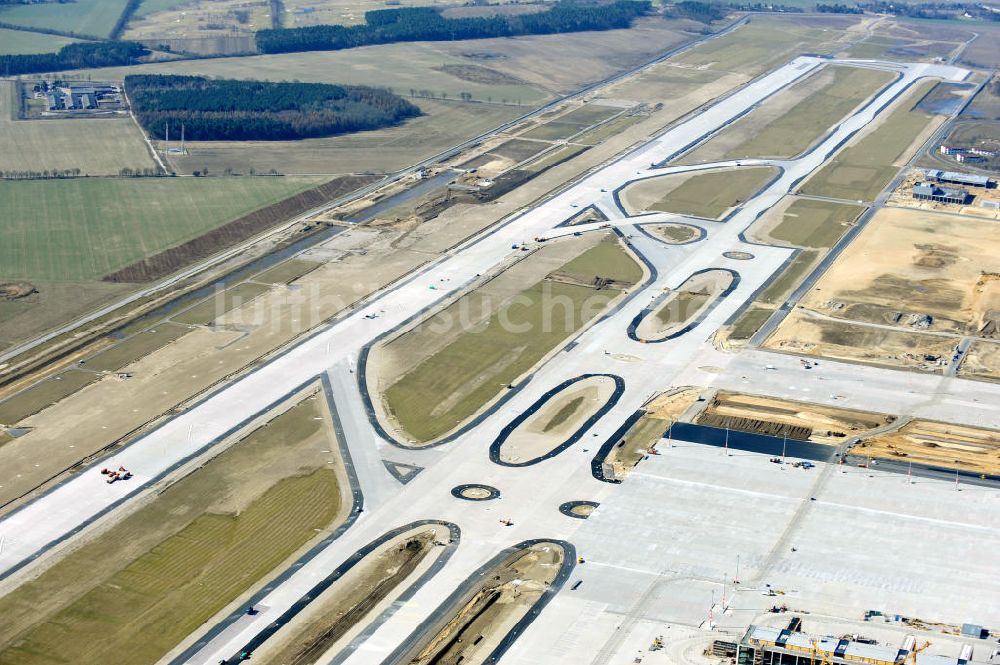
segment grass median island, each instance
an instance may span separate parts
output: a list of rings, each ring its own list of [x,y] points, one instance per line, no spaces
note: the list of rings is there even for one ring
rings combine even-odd
[[[640,181],[629,186],[622,192],[627,206],[633,213],[644,211],[656,211],[695,216],[710,219],[719,219],[731,209],[741,204],[751,197],[770,181],[778,173],[777,169],[767,167],[741,168],[661,176]]]
[[[59,662],[115,663],[125,665],[153,663],[248,588],[259,582],[294,552],[344,517],[346,490],[341,471],[329,463],[332,454],[320,451],[335,448],[322,393],[300,402],[166,490],[105,533],[78,548],[36,578],[0,599],[0,664],[30,665]]]
[[[728,338],[731,340],[741,341],[750,339],[761,328],[774,312],[773,309],[751,306],[741,314],[732,327]]]
[[[893,80],[891,73],[876,70],[846,67],[831,67],[797,84],[763,104],[759,109],[725,130],[706,145],[717,142],[733,146],[722,154],[720,158],[773,157],[792,157],[804,151],[866,99]],[[796,100],[796,104],[785,110],[786,105]],[[781,114],[769,113],[773,109]]]
[[[462,329],[443,346],[430,347],[439,335],[422,325],[391,341],[385,348],[388,353],[396,346],[406,347],[417,339],[428,338],[424,356],[408,356],[409,368],[383,391],[382,398],[386,409],[406,435],[418,442],[427,442],[441,436],[478,411],[547,354],[592,320],[627,288],[641,279],[642,270],[612,235],[564,264],[539,281],[509,294],[473,326]],[[462,312],[479,311],[488,296],[473,291],[448,307],[440,317],[461,321]],[[610,281],[600,288],[594,286],[597,277]]]
[[[898,107],[871,132],[842,151],[822,169],[810,178],[800,190],[805,194],[850,200],[872,201],[886,187],[899,170],[897,162],[903,159],[907,150],[914,142],[915,137],[922,136],[935,116],[915,107],[936,83],[931,81],[919,85],[903,98]]]
[[[769,232],[770,238],[797,246],[820,249],[833,247],[866,208],[862,206],[806,199],[797,199],[785,210],[782,220]]]

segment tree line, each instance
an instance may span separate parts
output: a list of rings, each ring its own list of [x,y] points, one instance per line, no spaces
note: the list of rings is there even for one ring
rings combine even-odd
[[[652,9],[650,0],[616,0],[607,4],[581,3],[563,0],[546,11],[519,15],[446,19],[436,7],[397,8],[367,11],[365,23],[357,26],[321,25],[297,28],[261,30],[256,33],[256,44],[261,53],[277,53],[320,50],[339,50],[369,45],[413,41],[444,41],[629,28],[634,19]]]
[[[818,13],[847,14],[864,14],[863,10],[859,7],[855,6],[852,7],[847,5],[836,3],[838,4],[817,4],[815,8]]]
[[[5,76],[72,69],[92,68],[133,64],[138,58],[148,53],[147,49],[140,44],[133,42],[96,42],[68,44],[55,53],[0,55],[0,71]]]
[[[419,108],[387,90],[368,87],[310,83],[284,83],[232,80],[214,80],[193,76],[153,75],[132,75],[125,78],[124,85],[135,116],[153,138],[164,139],[167,133],[179,138],[183,126],[185,138],[192,140],[290,140],[318,137],[386,127],[421,114]]]
[[[693,0],[684,0],[667,6],[667,16],[674,18],[685,18],[707,24],[725,18],[726,14],[725,9],[718,4]]]

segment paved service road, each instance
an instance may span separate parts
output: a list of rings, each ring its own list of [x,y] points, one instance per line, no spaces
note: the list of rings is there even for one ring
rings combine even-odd
[[[705,231],[703,239],[683,245],[668,245],[640,231],[638,225],[679,218],[671,215],[628,216],[614,194],[629,182],[693,168],[655,166],[735,120],[764,100],[832,61],[802,56],[760,78],[536,206],[504,221],[495,229],[456,248],[448,258],[414,274],[280,356],[120,451],[113,461],[135,471],[135,480],[108,486],[96,468],[84,471],[0,522],[0,575],[10,574],[185,460],[204,450],[302,384],[329,371],[331,388],[367,507],[347,532],[304,564],[260,602],[263,609],[220,634],[186,662],[215,663],[232,656],[353,553],[394,527],[424,519],[443,520],[460,528],[463,539],[446,566],[414,592],[409,602],[377,627],[343,662],[358,665],[378,664],[432,614],[458,584],[504,548],[531,539],[568,540],[589,521],[566,518],[557,508],[568,501],[603,501],[617,487],[594,479],[589,462],[605,438],[654,394],[684,383],[740,387],[743,376],[754,376],[754,391],[799,399],[851,392],[845,404],[880,402],[950,419],[964,419],[967,413],[993,423],[986,403],[1000,403],[1000,386],[960,380],[822,362],[810,375],[789,368],[799,361],[757,351],[736,355],[716,353],[708,339],[717,329],[775,275],[793,250],[746,243],[741,234],[756,220],[922,77],[962,80],[968,72],[946,65],[852,62],[856,65],[899,71],[899,77],[862,108],[855,111],[806,154],[791,160],[740,160],[744,164],[777,165],[781,174],[721,223],[681,218]],[[351,369],[364,345],[446,296],[442,283],[457,289],[510,258],[512,246],[534,239],[599,228],[601,224],[565,229],[558,226],[590,204],[600,207],[651,268],[653,279],[611,314],[580,334],[573,345],[541,367],[528,385],[449,444],[425,451],[401,450],[378,438],[371,428]],[[490,462],[488,445],[519,414],[560,383],[589,372],[620,376],[625,384],[618,401],[595,421],[582,438],[557,456],[527,467],[504,467]],[[676,288],[692,274],[710,268],[729,269],[740,276],[734,288],[687,333],[664,344],[643,344],[627,336],[628,325],[664,288]],[[496,501],[473,502],[456,499],[449,490],[465,483],[487,483],[502,492]],[[382,458],[425,467],[403,488],[381,465]],[[731,251],[752,253],[750,261],[723,257]],[[767,364],[782,365],[778,372],[759,369]],[[712,167],[736,166],[733,162],[720,162]]]

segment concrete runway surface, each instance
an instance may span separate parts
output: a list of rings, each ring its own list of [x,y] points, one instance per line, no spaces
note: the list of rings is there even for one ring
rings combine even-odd
[[[0,521],[0,575],[11,576],[49,549],[126,503],[152,481],[202,451],[306,381],[326,374],[366,507],[347,531],[255,603],[260,612],[242,616],[175,651],[176,662],[213,664],[230,657],[352,553],[395,527],[424,519],[454,523],[461,531],[461,542],[443,568],[337,661],[354,665],[380,664],[467,576],[506,547],[533,538],[566,540],[587,560],[571,576],[584,582],[576,592],[564,587],[503,659],[512,664],[620,662],[664,622],[697,627],[715,604],[718,629],[744,624],[772,602],[759,591],[764,582],[795,590],[796,603],[838,616],[891,601],[893,611],[989,625],[1000,621],[1000,585],[995,574],[1000,535],[995,491],[979,488],[958,492],[947,482],[928,480],[914,486],[897,475],[822,465],[810,471],[782,470],[753,454],[726,456],[716,448],[679,442],[642,466],[622,486],[599,482],[590,474],[590,462],[600,443],[653,394],[680,385],[717,386],[794,399],[836,404],[1000,427],[1000,385],[824,361],[814,371],[803,372],[796,357],[753,350],[733,355],[716,351],[707,339],[780,269],[793,250],[747,243],[743,232],[915,82],[927,77],[959,82],[969,72],[952,66],[845,61],[800,56],[553,196],[455,249],[446,259],[420,271],[116,454],[113,461],[134,471],[134,480],[108,486],[94,466]],[[353,369],[363,346],[509,258],[512,244],[600,228],[602,224],[558,228],[588,205],[596,205],[653,269],[654,278],[613,313],[579,335],[575,344],[540,367],[528,385],[474,427],[443,446],[422,450],[402,450],[379,437],[369,423]],[[742,165],[778,166],[781,174],[721,223],[665,214],[628,216],[614,193],[640,179],[706,167],[656,167],[700,139],[723,128],[777,92],[833,62],[897,71],[899,77],[837,126],[806,154],[789,160],[740,160]],[[528,467],[505,467],[490,462],[488,447],[505,426],[555,385],[589,372],[623,377],[624,393],[580,440],[558,455]],[[689,332],[662,344],[641,344],[627,337],[628,324],[664,288],[676,288],[695,272],[710,268],[727,268],[739,274],[739,284]],[[664,244],[639,230],[642,224],[681,220],[705,230],[703,239],[683,245]],[[455,499],[450,490],[464,483],[485,483],[500,489],[501,499],[480,502]],[[587,521],[566,516],[557,507],[569,501],[594,501],[602,504]],[[403,486],[386,469],[383,459],[424,468]],[[734,575],[738,555],[744,581],[721,605],[722,580]],[[947,555],[953,565],[948,576],[922,570]],[[828,547],[806,546],[790,557],[789,543],[822,541],[829,530]],[[906,548],[914,555],[909,569],[891,556]],[[729,251],[751,252],[751,261],[724,258]],[[909,498],[918,492],[927,500],[917,508]],[[943,535],[926,538],[928,527],[943,529]]]

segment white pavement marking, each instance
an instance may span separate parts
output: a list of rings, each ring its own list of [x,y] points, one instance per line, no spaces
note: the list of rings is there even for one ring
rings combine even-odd
[[[434,462],[401,490],[388,481],[377,450],[385,447],[372,432],[350,373],[344,371],[363,345],[449,294],[427,288],[447,275],[455,285],[464,284],[510,257],[512,243],[584,229],[555,229],[586,205],[597,204],[608,211],[616,206],[610,191],[641,178],[678,172],[690,167],[650,168],[702,136],[717,130],[774,93],[832,61],[803,56],[761,78],[532,209],[519,213],[494,231],[461,245],[446,259],[385,292],[381,300],[357,310],[121,451],[114,459],[141,474],[129,482],[106,486],[95,469],[81,473],[0,522],[0,572],[13,569],[179,462],[207,446],[249,416],[260,412],[297,386],[333,367],[330,376],[344,430],[370,505],[346,533],[264,598],[265,609],[216,638],[190,662],[213,663],[232,654],[353,552],[392,528],[423,518],[453,521],[463,532],[451,561],[345,662],[368,665],[388,655],[465,578],[502,548],[530,538],[571,538],[586,522],[561,515],[555,507],[566,500],[601,500],[616,489],[591,477],[589,463],[603,439],[652,395],[697,372],[706,357],[723,370],[715,379],[722,384],[739,375],[740,362],[764,364],[759,358],[713,354],[708,337],[779,270],[791,250],[744,243],[739,235],[798,182],[821,166],[843,141],[872,121],[880,111],[919,78],[929,76],[961,81],[967,71],[937,64],[884,65],[902,74],[869,104],[846,119],[811,151],[797,160],[752,160],[784,169],[781,175],[757,196],[747,202],[724,224],[699,222],[707,237],[689,245],[666,245],[635,231],[633,224],[651,222],[650,216],[627,218],[621,210],[615,223],[634,235],[630,242],[659,271],[648,292],[678,286],[692,273],[705,268],[730,268],[740,273],[740,284],[691,332],[664,344],[640,344],[625,337],[627,324],[650,300],[642,293],[579,336],[576,347],[539,369],[531,383],[473,430],[427,454]],[[487,448],[505,423],[557,383],[585,372],[612,372],[625,378],[626,388],[618,404],[593,426],[586,437],[557,457],[534,466],[513,469],[496,466],[488,460]],[[502,499],[480,503],[455,500],[449,489],[460,483],[486,481],[502,490]],[[870,369],[885,388],[911,380],[904,373]],[[768,389],[788,395],[788,373],[782,370]],[[747,262],[723,258],[723,251],[748,251],[756,256]],[[1000,387],[983,387],[978,393],[1000,402]],[[615,357],[635,357],[643,362],[618,362]],[[808,391],[816,374],[801,379]],[[500,526],[500,517],[513,520],[513,527]],[[375,320],[364,315],[384,310]],[[927,400],[926,393],[910,401]],[[854,386],[860,394],[868,385]],[[641,474],[633,485],[643,486]]]

